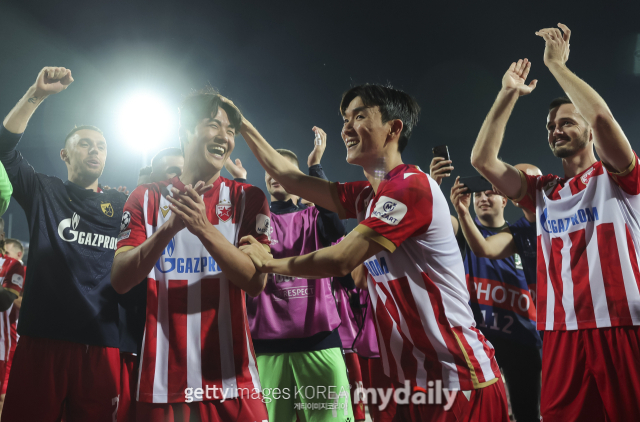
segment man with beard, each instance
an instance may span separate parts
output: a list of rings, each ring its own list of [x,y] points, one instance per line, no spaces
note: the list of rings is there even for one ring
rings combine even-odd
[[[608,420],[613,421],[640,420],[640,347],[640,271],[638,266],[640,241],[640,174],[638,159],[624,133],[605,102],[596,91],[567,68],[570,31],[564,24],[557,24],[563,30],[548,28],[535,33],[545,40],[544,62],[568,97],[551,101],[547,119],[548,143],[555,156],[562,159],[564,176],[531,176],[501,161],[498,155],[507,121],[519,97],[532,93],[537,81],[525,84],[531,65],[526,59],[513,63],[503,78],[501,90],[481,129],[472,153],[472,164],[498,189],[530,211],[535,211],[538,222],[537,326],[545,332],[543,346],[541,417],[544,421]],[[594,147],[601,161],[595,160]]]
[[[13,186],[13,197],[25,211],[29,223],[30,237],[30,259],[37,264],[28,266],[29,282],[25,288],[18,329],[21,339],[16,348],[2,417],[3,421],[57,421],[65,407],[67,422],[88,420],[111,422],[118,404],[120,370],[117,295],[110,284],[110,271],[126,195],[115,190],[102,191],[97,181],[103,171],[107,155],[107,143],[100,129],[92,126],[75,127],[66,137],[60,155],[67,168],[68,180],[64,182],[58,178],[37,173],[16,149],[29,120],[37,108],[48,96],[61,92],[73,82],[71,71],[61,67],[45,67],[24,96],[6,117],[0,132],[0,160],[4,165]]]

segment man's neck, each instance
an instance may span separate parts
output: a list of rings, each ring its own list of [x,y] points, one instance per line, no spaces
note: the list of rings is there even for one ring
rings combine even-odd
[[[220,176],[220,170],[213,174],[209,173],[192,171],[188,171],[185,164],[185,170],[179,178],[179,179],[185,186],[190,184],[194,186],[200,181],[204,181],[205,185],[209,185],[214,183]]]
[[[280,198],[277,198],[272,195],[271,196],[271,202],[280,202],[278,201],[286,202],[290,200],[295,204],[298,202],[296,201],[294,201],[294,197],[293,195],[287,194],[287,195]],[[295,197],[296,200],[298,198],[296,197]]]
[[[478,215],[478,219],[483,226],[488,227],[495,228],[504,226],[506,222],[503,215],[499,215],[497,216],[487,216],[479,217]]]
[[[363,165],[363,169],[365,176],[371,185],[376,195],[380,183],[388,173],[399,165],[403,164],[400,154],[395,154],[391,157],[385,156],[379,158],[376,163],[365,167]]]
[[[590,167],[597,161],[593,151],[593,147],[588,147],[584,150],[579,152],[570,157],[562,159],[563,166],[564,172],[566,178],[571,178],[582,172]]]
[[[98,179],[92,180],[87,180],[79,177],[75,177],[72,175],[68,175],[68,180],[76,185],[89,190],[93,190],[95,192],[99,191],[98,190]]]

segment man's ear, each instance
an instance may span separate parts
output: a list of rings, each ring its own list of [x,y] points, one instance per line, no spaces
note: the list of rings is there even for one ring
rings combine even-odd
[[[61,160],[68,164],[70,163],[69,160],[68,154],[67,150],[63,148],[60,152],[60,156]]]
[[[17,254],[17,255],[19,259],[20,260],[21,260],[23,256],[23,252],[20,252],[20,250]]]
[[[389,126],[389,134],[387,137],[387,142],[392,140],[396,142],[397,142],[402,132],[404,126],[402,120],[398,119],[394,119],[387,122]]]

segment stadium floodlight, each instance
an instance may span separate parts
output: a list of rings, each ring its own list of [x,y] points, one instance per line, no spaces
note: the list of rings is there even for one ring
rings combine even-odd
[[[119,114],[119,131],[122,138],[128,145],[144,154],[157,147],[164,146],[173,140],[177,140],[177,111],[173,110],[160,96],[151,93],[141,92],[133,95],[126,101]]]

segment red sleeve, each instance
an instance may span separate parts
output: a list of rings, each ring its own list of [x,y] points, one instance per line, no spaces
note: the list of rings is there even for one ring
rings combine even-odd
[[[521,192],[518,198],[514,198],[513,201],[517,203],[521,207],[535,213],[536,209],[537,187],[540,176],[534,176],[526,174],[519,170],[522,182]]]
[[[430,185],[426,176],[422,177],[416,176],[405,179],[396,179],[381,183],[375,198],[370,217],[360,223],[356,230],[380,244],[392,253],[405,240],[417,234],[425,233],[431,224],[433,212],[433,199]]]
[[[358,210],[362,212],[364,201],[368,195],[360,195],[365,189],[371,189],[370,183],[366,181],[360,181],[356,182],[341,183],[339,182],[333,184],[334,188],[334,201],[337,205],[341,206],[344,211],[343,213],[338,213],[341,219],[352,218],[357,218],[357,214]],[[357,203],[359,194],[360,204]]]
[[[19,296],[19,295],[23,288],[24,280],[24,268],[20,262],[16,260],[10,259],[5,260],[5,265],[8,265],[3,282],[3,287],[8,290]]]
[[[634,151],[634,157],[628,168],[619,173],[612,172],[607,165],[603,165],[618,186],[626,193],[630,195],[636,195],[640,194],[640,170],[638,166],[638,158]]]
[[[269,204],[262,190],[254,186],[245,186],[246,197],[245,202],[245,211],[240,226],[238,240],[247,235],[251,235],[262,244],[270,245],[270,239],[271,225]]]
[[[125,247],[133,248],[138,246],[144,242],[147,238],[145,227],[144,208],[144,198],[148,188],[143,185],[136,188],[127,199],[124,207],[117,247],[117,249]]]

